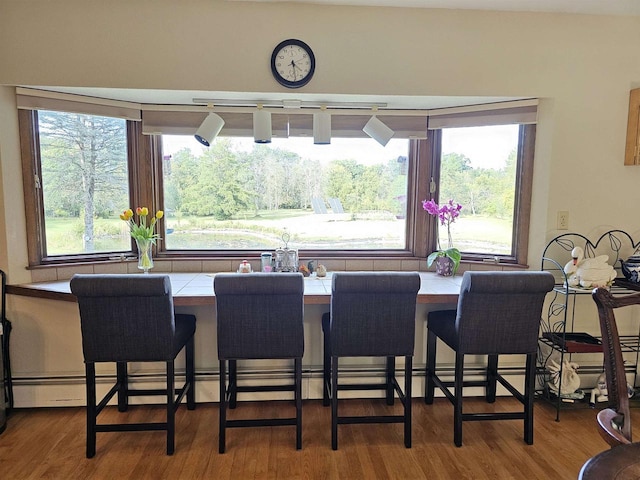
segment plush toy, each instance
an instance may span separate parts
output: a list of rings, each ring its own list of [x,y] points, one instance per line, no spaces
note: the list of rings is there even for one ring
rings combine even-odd
[[[577,372],[579,365],[565,359],[563,359],[562,369],[559,364],[552,359],[550,359],[547,365],[547,369],[551,372],[551,379],[548,383],[550,388],[554,393],[562,395],[574,393],[580,388],[580,378]],[[562,377],[559,375],[562,370]]]
[[[617,274],[614,268],[607,263],[609,257],[603,254],[593,258],[584,258],[584,250],[580,247],[574,247],[571,253],[573,259],[565,265],[564,271],[567,276],[567,280],[568,286],[574,287],[579,285],[580,287],[587,288],[603,287],[611,285]]]
[[[608,392],[605,373],[604,372],[598,377],[596,387],[592,389],[591,394],[589,405],[593,408],[597,402],[604,402],[608,401]],[[627,383],[627,393],[629,398],[633,397],[635,392],[632,386]]]
[[[603,402],[608,401],[608,393],[605,373],[603,372],[597,379],[596,387],[592,389],[591,394],[589,405],[593,408],[597,402]]]

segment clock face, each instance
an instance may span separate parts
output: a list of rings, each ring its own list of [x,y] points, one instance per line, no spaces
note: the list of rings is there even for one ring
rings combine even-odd
[[[311,79],[314,73],[315,67],[315,57],[310,47],[305,43],[299,40],[293,39],[289,39],[282,42],[276,46],[272,54],[271,61],[271,67],[273,75],[278,82],[288,88],[297,88],[306,85]]]

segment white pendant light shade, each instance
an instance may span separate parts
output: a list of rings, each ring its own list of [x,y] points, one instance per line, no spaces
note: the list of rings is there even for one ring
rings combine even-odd
[[[218,115],[214,113],[209,113],[209,114],[202,123],[195,134],[196,140],[205,146],[209,147],[218,134],[219,134],[225,123],[223,119]]]
[[[331,115],[325,111],[321,111],[313,114],[313,128],[314,144],[331,144]]]
[[[384,147],[394,135],[394,131],[387,126],[374,115],[370,119],[367,123],[363,128],[363,131],[369,136],[374,139]]]
[[[271,143],[272,133],[271,113],[260,109],[253,113],[253,121],[254,141],[257,143]]]

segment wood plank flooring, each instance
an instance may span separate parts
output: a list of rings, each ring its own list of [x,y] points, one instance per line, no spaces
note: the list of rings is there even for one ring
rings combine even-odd
[[[407,449],[403,446],[402,425],[339,425],[339,451],[331,451],[330,438],[330,408],[323,408],[319,400],[305,401],[303,405],[303,449],[296,452],[294,427],[235,428],[227,430],[227,452],[218,454],[218,404],[198,404],[195,412],[180,406],[176,421],[176,450],[174,456],[165,456],[165,432],[98,433],[96,458],[85,459],[85,412],[83,408],[18,409],[10,414],[6,431],[0,437],[0,480],[43,479],[285,479],[364,479],[474,479],[575,479],[583,463],[595,453],[608,449],[596,430],[596,410],[562,411],[560,423],[555,421],[555,410],[546,403],[536,402],[534,446],[527,446],[523,440],[522,421],[466,422],[463,428],[463,448],[453,446],[452,407],[446,399],[438,398],[430,407],[417,398],[413,402],[413,448]],[[290,416],[293,410],[292,402],[239,402],[236,410],[230,412],[230,418],[250,418],[257,415]],[[340,414],[355,415],[372,412],[380,414],[400,411],[399,401],[394,407],[387,407],[382,399],[341,400]],[[124,414],[109,406],[101,416],[102,423],[128,414],[127,421],[138,422],[163,419],[164,411],[160,406],[134,406]],[[488,405],[480,399],[465,399],[465,411],[514,411],[518,405],[513,399],[499,398],[495,405]],[[634,424],[640,425],[640,408],[632,412]]]

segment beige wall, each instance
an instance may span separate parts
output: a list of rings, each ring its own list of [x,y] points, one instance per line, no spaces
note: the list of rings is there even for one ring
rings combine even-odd
[[[539,269],[539,257],[546,241],[554,235],[557,210],[570,212],[570,229],[594,236],[612,227],[621,228],[640,238],[640,167],[623,167],[629,89],[640,86],[640,18],[385,8],[315,6],[308,4],[226,2],[213,0],[155,1],[33,0],[0,0],[0,86],[0,126],[0,268],[7,270],[12,284],[31,280],[27,269],[17,122],[12,85],[42,85],[253,92],[285,92],[271,77],[269,59],[273,47],[284,38],[301,38],[312,46],[318,60],[314,79],[301,92],[323,94],[525,96],[540,97],[529,263]],[[75,312],[54,302],[13,300],[9,310],[15,324],[14,369],[18,375],[75,370],[66,364],[64,347],[56,342],[56,336],[78,336]]]

